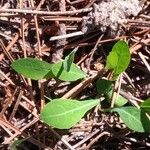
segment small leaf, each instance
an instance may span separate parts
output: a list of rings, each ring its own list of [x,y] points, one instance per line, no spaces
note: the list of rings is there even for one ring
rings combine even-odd
[[[75,54],[78,48],[79,47],[75,48],[66,58],[65,56],[65,60],[63,62],[63,69],[68,72],[70,71],[71,66],[74,61]]]
[[[107,69],[115,69],[118,63],[118,58],[119,60],[117,53],[114,51],[115,52],[111,51],[107,57],[106,66]]]
[[[86,77],[86,73],[85,73],[81,70],[80,70],[76,64],[72,63],[71,67],[68,73],[67,71],[63,69],[63,62],[59,62],[55,64],[54,63],[52,69],[52,73],[59,79],[63,81],[75,81],[79,79],[84,78]]]
[[[129,48],[126,42],[124,41],[118,41],[113,47],[111,52],[110,53],[107,57],[106,63],[106,67],[107,69],[111,69],[112,70],[113,68],[115,78],[119,75],[126,70],[130,62],[131,56]]]
[[[127,99],[120,95],[118,95],[117,99],[115,101],[115,106],[118,107],[124,106],[128,101]]]
[[[54,99],[45,106],[40,115],[41,120],[42,120],[47,124],[56,128],[63,129],[68,129],[75,125],[76,123],[80,121],[80,120],[88,110],[89,110],[95,106],[99,103],[99,100],[96,99],[92,100],[79,101],[75,100],[67,99],[69,100],[63,99]]]
[[[111,111],[117,112],[120,116],[123,121],[126,125],[126,126],[132,130],[139,132],[146,132],[150,131],[150,121],[146,115],[142,110],[135,108],[137,107],[130,106],[128,107],[115,108]]]
[[[49,74],[49,76],[53,76],[51,72],[52,65],[44,61],[41,61],[37,59],[31,58],[22,58],[24,59],[19,59],[15,61],[11,64],[11,67],[17,72],[23,75],[28,78],[30,78],[34,80],[38,80],[40,79],[45,78],[46,75]]]
[[[150,113],[150,98],[148,98],[148,99],[141,103],[141,106],[140,104],[141,109],[145,111],[146,112]]]
[[[97,79],[96,86],[97,90],[99,94],[105,94],[110,93],[108,92],[112,89],[113,85],[111,81],[103,79],[99,79],[98,81]]]
[[[120,107],[125,105],[128,101],[127,99],[120,95],[118,95],[116,100],[115,101],[115,105],[114,103],[115,107]],[[107,94],[107,98],[108,102],[112,103],[111,102],[111,98],[113,93],[113,90],[112,90]],[[117,94],[116,91],[115,93]]]

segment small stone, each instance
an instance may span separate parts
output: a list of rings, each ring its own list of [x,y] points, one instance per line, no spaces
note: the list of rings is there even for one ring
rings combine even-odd
[[[107,28],[109,28],[114,32],[118,31],[120,26],[123,22],[123,21],[127,22],[125,21],[131,16],[137,16],[140,11],[141,11],[143,6],[141,5],[139,0],[110,0],[104,1],[104,0],[98,4],[94,4],[93,9],[94,10],[87,15],[89,16],[85,18],[85,17],[83,18],[82,29],[83,32],[87,32],[95,28],[99,28],[102,32],[105,32]]]

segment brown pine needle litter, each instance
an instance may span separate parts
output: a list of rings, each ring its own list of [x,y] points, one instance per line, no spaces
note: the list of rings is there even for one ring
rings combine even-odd
[[[127,99],[129,104],[139,107],[142,102],[150,97],[150,2],[147,0],[55,0],[51,1],[47,0],[14,0],[2,0],[0,3],[0,144],[0,149],[13,149],[14,147],[18,149],[40,150],[57,150],[61,149],[66,150],[85,150],[91,149],[95,150],[104,149],[120,150],[125,149],[150,149],[150,133],[141,133],[135,132],[127,128],[118,115],[114,113],[102,112],[101,110],[109,105],[114,108],[116,96],[121,95]],[[16,73],[11,67],[11,63],[20,58],[32,57],[51,63],[55,63],[63,59],[76,48],[78,49],[75,55],[74,63],[78,64],[80,68],[89,75],[84,79],[73,82],[64,82],[53,79],[34,81]],[[51,99],[60,98],[72,98],[80,100],[101,98],[102,104],[94,109],[87,112],[85,116],[73,127],[67,130],[59,130],[52,127],[48,126],[39,119],[40,112],[47,102],[46,96]],[[115,42],[119,40],[123,40],[127,42],[130,48],[132,58],[129,66],[125,72],[121,75],[115,83],[116,90],[113,94],[111,104],[102,103],[104,98],[97,94],[96,87],[96,81],[99,79],[111,79],[111,72],[104,69],[106,62],[106,58]]]

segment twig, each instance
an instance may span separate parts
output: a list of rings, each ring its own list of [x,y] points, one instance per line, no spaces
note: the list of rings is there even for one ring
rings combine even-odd
[[[103,33],[102,36],[101,34],[97,41],[94,47],[91,52],[91,56],[90,56],[87,68],[88,71],[90,71],[90,66],[92,59],[93,56],[95,51],[96,51],[96,50],[98,46],[100,41],[104,35]]]
[[[5,46],[2,40],[0,38],[0,45],[3,51],[10,61],[11,62],[15,61],[14,60],[8,51],[7,51]]]
[[[150,44],[150,39],[145,39],[147,40],[141,40],[141,41],[143,44],[138,44],[130,49],[131,53],[133,53],[140,49],[143,45],[144,43],[146,46],[149,42]]]
[[[16,103],[10,116],[8,120],[10,123],[15,114],[19,105],[19,103],[22,97],[23,93],[23,91],[20,91],[20,92],[16,101]]]
[[[39,57],[41,58],[42,54],[41,49],[41,45],[39,33],[39,27],[37,19],[37,15],[34,15],[34,19],[36,31],[37,40],[38,46]],[[35,7],[33,0],[29,0],[31,1],[31,7],[35,8],[33,7]]]
[[[25,32],[24,22],[25,22],[23,17],[21,13],[22,18],[21,16],[21,22],[20,26],[21,30],[21,34],[22,38],[23,46],[24,57],[26,58],[27,56],[26,48],[25,39],[24,30]],[[20,9],[23,9],[23,1],[20,1]]]
[[[52,37],[48,40],[52,41],[59,40],[66,38],[74,37],[77,36],[84,35],[84,33],[80,31],[76,32],[75,32],[63,35],[55,36]]]
[[[11,85],[15,86],[14,82],[8,77],[6,76],[8,75],[4,74],[0,69],[0,75],[4,77]]]
[[[91,0],[86,6],[85,8],[89,8],[90,7],[94,4],[96,0]]]
[[[73,17],[59,16],[45,16],[41,17],[43,20],[50,21],[66,21],[64,22],[68,21],[72,21],[71,22],[73,21],[80,22],[82,21],[82,18],[80,17]]]
[[[12,40],[12,37],[8,35],[3,33],[3,32],[0,31],[0,36],[4,37],[8,40]],[[1,21],[1,20],[0,19],[0,21]]]
[[[62,11],[50,11],[52,12],[44,11],[33,10],[23,9],[0,9],[0,13],[7,13],[5,12],[10,13],[19,13],[28,14],[43,15],[57,15],[55,16],[60,15],[72,15],[80,13],[88,12],[92,11],[92,8],[84,8],[86,9],[82,9],[70,11],[60,12]]]
[[[17,92],[18,91],[18,87],[16,87],[13,94],[12,93],[11,97],[5,100],[6,102],[5,106],[3,108],[0,113],[0,117],[4,117],[3,116],[7,109],[10,105],[11,103],[12,105],[13,98]]]
[[[127,99],[135,106],[138,108],[140,108],[139,103],[138,105],[137,100],[141,102],[141,100],[139,99],[134,98],[130,93],[127,93],[121,90],[120,91],[120,95],[121,95]]]
[[[9,51],[18,39],[19,38],[19,34],[18,32],[15,36],[15,37],[12,38],[12,40],[6,48],[7,51]],[[0,59],[1,61],[4,57],[4,54],[2,54],[4,53],[0,54]]]
[[[2,123],[0,126],[10,135],[8,136],[13,136],[13,132],[12,134],[8,129],[9,128],[6,128]]]
[[[119,76],[115,82],[114,88],[112,96],[111,100],[112,98],[111,104],[111,108],[113,108],[115,104],[115,102],[117,98],[118,95],[115,91],[119,90],[118,89],[119,81],[120,77]]]
[[[119,137],[125,140],[130,141],[136,143],[140,143],[138,144],[144,145],[150,147],[150,143],[146,142],[140,141],[134,138],[130,138],[122,136]]]
[[[110,133],[105,131],[106,132],[103,132],[97,136],[97,137],[92,140],[91,141],[88,145],[87,144],[86,150],[89,150],[92,145],[97,141],[98,141],[98,139],[105,135],[108,135],[109,137]]]
[[[135,89],[135,87],[133,83],[132,82],[132,81],[129,76],[126,72],[123,72],[123,76],[126,77],[129,82],[134,89]]]
[[[53,129],[49,127],[48,128],[58,137],[69,150],[75,150],[66,140],[62,137]]]
[[[62,39],[57,38],[59,39],[56,41],[56,49],[57,49],[52,55],[52,62],[56,63],[58,61],[61,59],[62,59],[63,56],[64,46],[66,43],[66,38],[60,38]],[[58,36],[62,36],[66,35],[66,27],[65,23],[57,21],[55,21],[56,26],[59,27],[58,34],[57,32]],[[64,0],[60,0],[59,3],[59,9],[61,12],[65,12],[66,10],[66,1]]]
[[[138,53],[138,54],[141,59],[145,65],[149,72],[150,72],[150,66],[146,60],[141,52]]]
[[[100,130],[98,129],[92,132],[92,133],[87,136],[82,140],[73,146],[75,149],[86,142],[87,141],[100,132]]]
[[[35,145],[39,146],[38,147],[43,149],[44,150],[53,150],[53,149],[49,147],[51,146],[47,146],[43,144],[43,143],[36,139],[32,137],[27,138],[27,141],[29,141]],[[29,136],[25,133],[21,133],[23,134],[23,136],[27,137]]]
[[[71,0],[67,0],[65,1],[72,5],[85,1],[86,0],[76,0],[72,2],[69,1]]]

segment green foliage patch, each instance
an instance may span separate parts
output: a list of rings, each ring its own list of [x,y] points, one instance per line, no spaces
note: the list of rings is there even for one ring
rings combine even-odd
[[[50,64],[46,62],[37,59],[29,58],[25,58],[17,60],[11,64],[11,67],[17,72],[28,78],[35,80],[46,78],[55,78],[56,80],[69,81],[75,81],[86,77],[86,73],[81,70],[74,62],[74,58],[76,50],[73,50],[65,59],[55,64]],[[50,126],[61,129],[68,129],[74,126],[85,114],[88,111],[95,106],[99,104],[100,101],[97,99],[93,99],[81,101],[77,100],[68,99],[64,99],[58,98],[60,99],[54,99],[47,103],[43,110],[42,110],[40,115],[40,119]],[[114,46],[111,51],[107,57],[106,64],[106,69],[110,69],[113,73],[113,81],[107,81],[109,80],[101,79],[97,80],[96,86],[98,94],[105,96],[108,101],[109,101],[111,97],[114,84],[113,82],[120,74],[126,70],[130,62],[131,57],[128,45],[125,41],[118,41]],[[150,131],[150,121],[145,112],[150,112],[150,99],[149,99],[142,103],[140,109],[132,106],[124,107],[124,106],[128,101],[123,97],[120,94],[116,100],[115,108],[109,110],[113,112],[117,112],[120,116],[123,121],[129,129],[139,132],[145,132]]]
[[[99,100],[96,99],[92,100],[87,100],[81,101],[69,99],[63,99],[59,98],[61,99],[55,99],[48,103],[42,111],[40,117],[43,121],[49,125],[54,127],[57,128],[62,129],[66,129],[70,128],[76,124],[84,115],[86,112],[95,106],[99,103]]]

